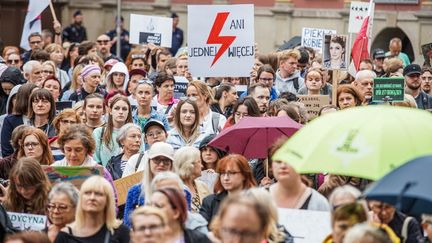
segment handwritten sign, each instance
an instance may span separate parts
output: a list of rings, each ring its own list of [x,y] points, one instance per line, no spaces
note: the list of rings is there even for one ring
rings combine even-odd
[[[350,8],[349,23],[348,32],[351,33],[357,33],[360,31],[364,18],[368,15],[370,2],[364,2],[352,1],[351,4]]]
[[[186,92],[189,82],[184,76],[175,76],[174,78],[175,82],[174,87],[174,98],[178,99],[182,97],[186,96]]]
[[[404,101],[404,89],[405,83],[404,78],[376,78],[374,79],[373,90],[373,96],[372,100],[375,102],[389,101],[396,102]]]
[[[323,106],[328,105],[329,105],[330,101],[330,97],[327,95],[298,95],[298,101],[304,104],[308,112],[308,116],[310,120],[318,116],[319,111]]]
[[[188,5],[188,43],[189,67],[190,71],[194,76],[217,77],[224,77],[228,76],[235,77],[248,77],[254,62],[255,55],[254,36],[254,7],[251,3],[241,5]]]
[[[322,54],[322,50],[324,42],[324,35],[332,34],[336,34],[336,30],[325,29],[313,28],[303,28],[302,31],[302,36],[301,40],[302,46],[310,47],[314,49],[318,53]]]
[[[278,208],[278,215],[279,223],[284,226],[287,230],[293,237],[295,243],[299,243],[322,242],[331,232],[331,219],[330,212],[318,211],[306,210],[292,209]]]
[[[143,175],[143,171],[141,171],[130,175],[114,181],[114,185],[117,191],[118,197],[118,205],[122,205],[125,204],[127,196],[128,190],[134,185],[140,182],[141,182]]]
[[[41,165],[48,178],[52,184],[65,181],[69,182],[79,189],[82,183],[89,177],[94,175],[98,175],[102,176],[104,175],[102,166],[51,166]]]
[[[46,227],[47,220],[47,216],[43,215],[28,214],[11,212],[7,212],[9,218],[14,228],[18,229],[22,231],[41,231],[45,229]]]
[[[130,17],[130,44],[144,44],[151,43],[160,46],[167,47],[171,47],[172,37],[172,18],[162,17],[131,14]]]

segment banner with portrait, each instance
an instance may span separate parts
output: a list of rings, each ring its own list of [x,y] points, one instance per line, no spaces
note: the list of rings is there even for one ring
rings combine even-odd
[[[348,35],[324,35],[323,56],[323,67],[330,70],[347,70],[348,66],[348,53],[346,49],[348,39]]]

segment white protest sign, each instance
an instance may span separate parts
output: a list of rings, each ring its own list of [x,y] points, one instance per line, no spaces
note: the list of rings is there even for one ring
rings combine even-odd
[[[21,213],[7,212],[8,215],[12,223],[13,227],[14,227],[23,231],[41,231],[45,229],[46,227],[47,217],[44,215],[27,214]]]
[[[332,34],[336,34],[336,30],[325,29],[313,28],[303,28],[302,31],[301,45],[304,46],[313,48],[317,53],[322,53],[322,49],[324,42],[324,35]]]
[[[349,19],[349,23],[348,32],[351,33],[357,33],[360,31],[364,18],[368,15],[369,7],[369,2],[359,2],[353,1],[355,2],[351,2]]]
[[[174,88],[174,98],[178,99],[186,96],[186,92],[189,82],[184,76],[174,76],[175,81]]]
[[[172,18],[142,15],[130,14],[130,44],[143,44],[152,43],[159,46],[167,47],[171,47],[172,41]]]
[[[322,242],[331,232],[331,217],[330,212],[308,210],[292,209],[278,208],[278,214],[279,224],[283,225],[286,229],[294,238],[294,243],[301,243]]]
[[[254,6],[251,3],[242,5],[188,5],[188,40],[189,70],[194,76],[217,77],[224,77],[228,76],[235,77],[248,77],[252,68],[255,54],[254,41]]]

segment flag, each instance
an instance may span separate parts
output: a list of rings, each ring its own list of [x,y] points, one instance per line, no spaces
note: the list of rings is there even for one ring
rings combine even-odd
[[[21,38],[20,47],[21,47],[26,50],[29,50],[30,48],[28,41],[28,36],[32,33],[36,32],[41,33],[41,15],[45,8],[49,7],[50,0],[29,0],[29,4],[28,6],[27,13],[24,24]]]
[[[370,57],[369,52],[371,44],[372,32],[374,13],[374,4],[373,0],[370,0],[368,14],[364,19],[360,30],[354,42],[352,47],[351,56],[352,60],[349,68],[349,72],[354,78],[356,73],[359,69],[360,63],[361,61]]]

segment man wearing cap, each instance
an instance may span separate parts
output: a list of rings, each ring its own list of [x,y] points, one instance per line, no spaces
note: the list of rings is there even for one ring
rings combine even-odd
[[[415,99],[417,104],[418,109],[431,109],[432,107],[432,96],[428,95],[428,94],[421,90],[421,79],[420,81],[421,70],[420,66],[417,64],[410,64],[405,67],[403,71],[403,76],[404,74],[406,84],[405,89],[405,93],[412,95]]]
[[[173,12],[171,16],[171,17],[173,20],[173,27],[172,40],[172,44],[170,50],[171,54],[174,56],[175,56],[179,48],[182,46],[184,37],[183,36],[183,30],[177,27],[179,22],[179,16],[175,13]]]
[[[66,41],[74,43],[80,43],[83,41],[87,40],[87,35],[85,27],[82,25],[83,21],[83,16],[80,10],[77,10],[73,15],[73,22],[70,26],[66,27],[63,31],[63,41]]]
[[[81,77],[83,82],[82,87],[83,88],[79,89],[73,93],[71,95],[69,99],[72,101],[76,101],[77,102],[85,99],[86,96],[93,93],[98,93],[104,96],[105,92],[99,85],[101,81],[101,72],[100,67],[96,65],[91,64],[84,67],[81,72]]]
[[[98,53],[99,55],[104,61],[105,62],[111,59],[116,59],[120,61],[122,61],[121,58],[120,58],[115,55],[111,53],[111,48],[112,44],[109,36],[105,34],[101,34],[103,35],[98,36],[96,41],[97,45]]]
[[[381,77],[385,75],[385,72],[383,68],[383,63],[385,58],[385,54],[384,50],[378,48],[374,50],[372,55],[373,61],[373,71],[376,73],[377,77]]]
[[[373,71],[369,70],[362,70],[358,72],[357,73],[355,79],[352,83],[352,85],[358,89],[362,95],[364,102],[364,104],[368,104],[371,102],[373,94],[373,88],[374,78],[376,78],[376,74]]]
[[[431,88],[432,82],[432,68],[428,67],[424,67],[421,72],[421,77],[420,75],[421,81],[421,87],[422,91],[423,91],[429,95],[432,95],[432,86]]]

